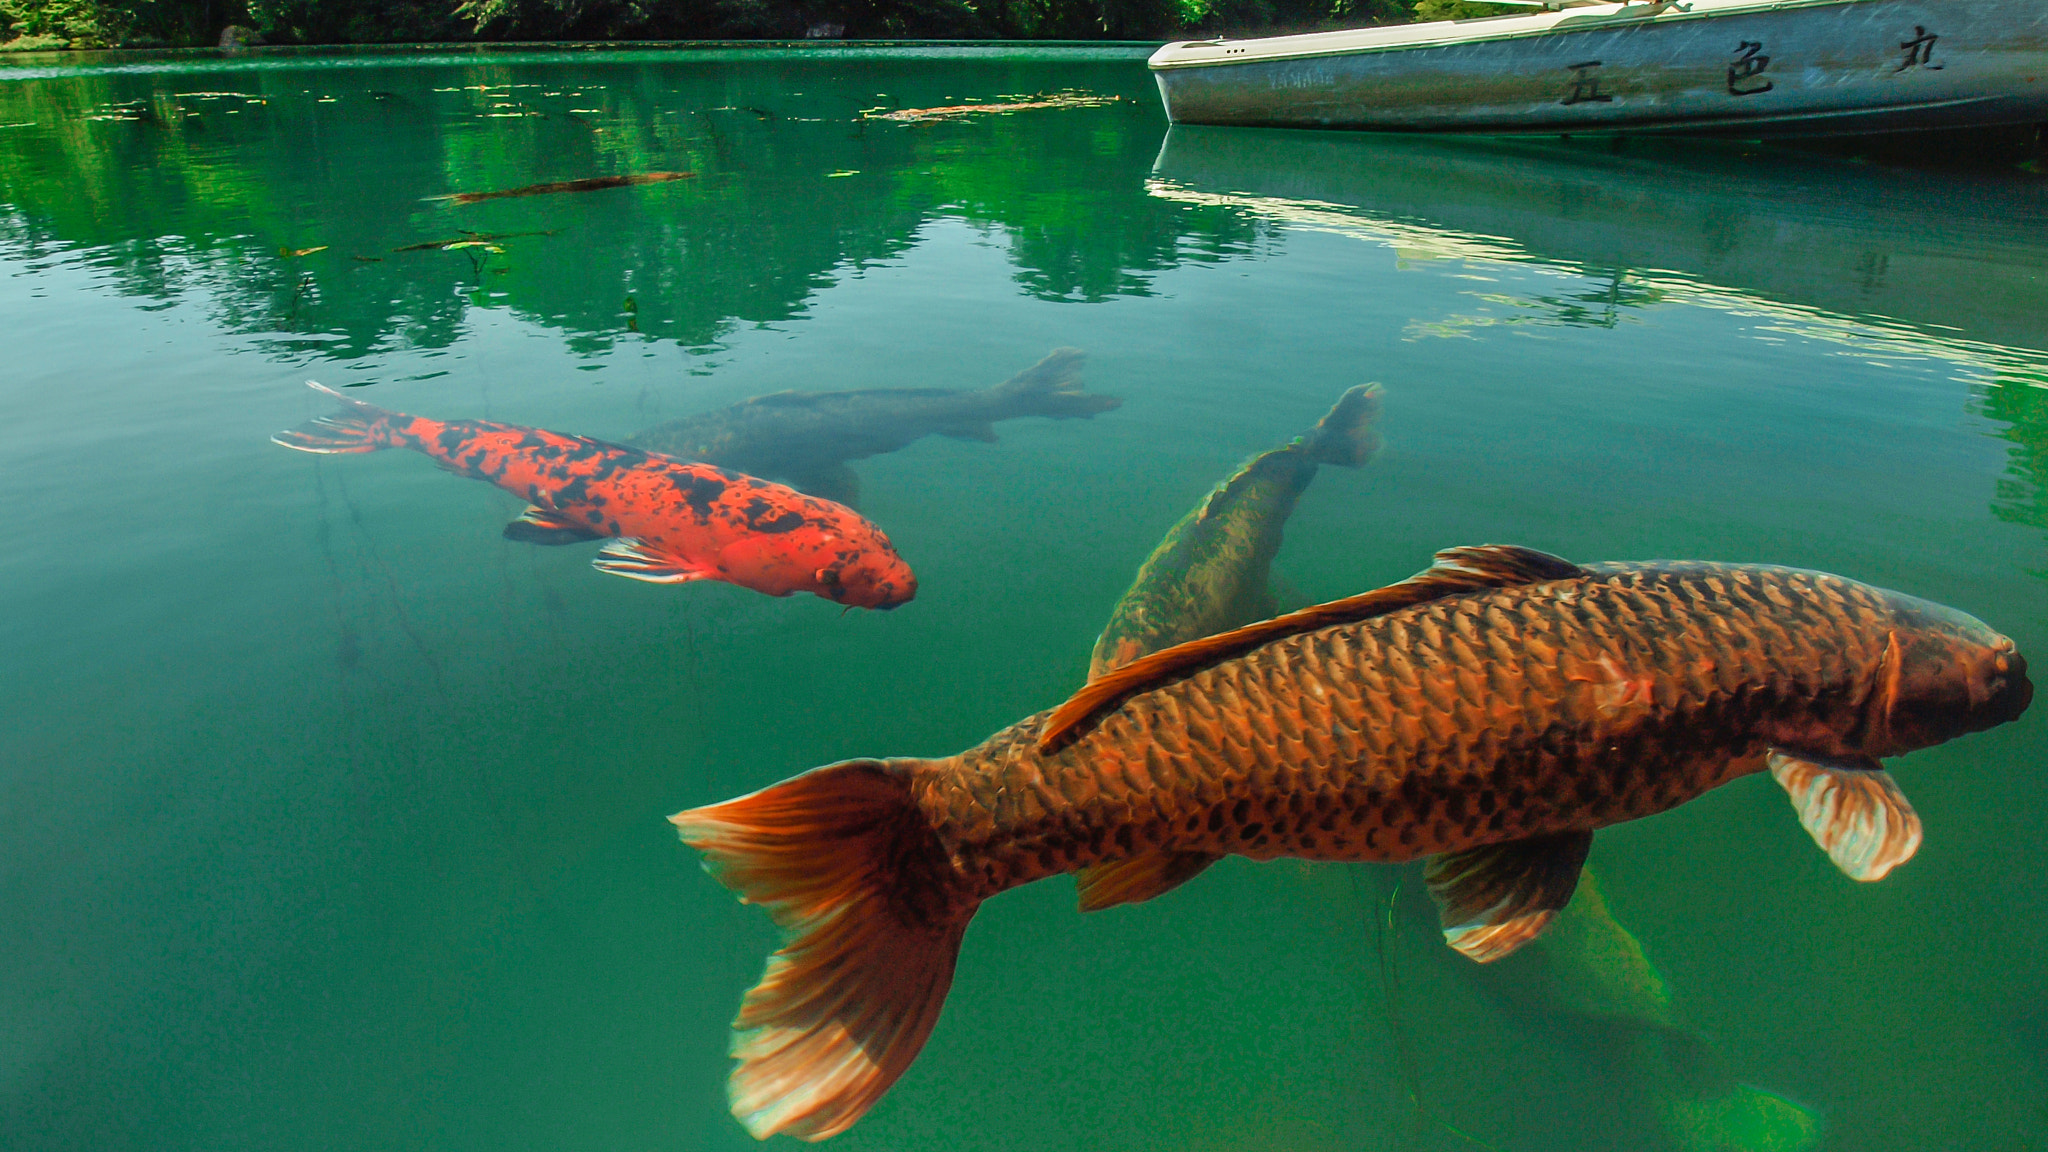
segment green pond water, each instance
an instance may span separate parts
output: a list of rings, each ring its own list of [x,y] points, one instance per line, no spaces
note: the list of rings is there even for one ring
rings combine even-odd
[[[938,49],[128,57],[0,68],[0,466],[13,526],[0,561],[0,1147],[11,1149],[741,1149],[755,1145],[725,1109],[726,1025],[776,939],[769,921],[708,878],[663,818],[849,755],[948,754],[1072,691],[1110,608],[1165,530],[1244,459],[1304,430],[1351,384],[1385,384],[1385,449],[1364,469],[1325,468],[1291,519],[1277,569],[1304,596],[1330,599],[1406,577],[1444,545],[1515,541],[1581,560],[1693,557],[1819,567],[1966,609],[2040,656],[2048,641],[2048,183],[2015,175],[1903,171],[1727,144],[1461,141],[1184,129],[1166,126],[1139,50]],[[1229,861],[1158,901],[1083,917],[1064,878],[992,900],[969,930],[951,1000],[922,1058],[837,1148],[1262,1150],[2033,1149],[2048,1146],[2048,901],[2048,708],[1891,765],[1928,829],[1919,857],[1872,886],[1838,875],[1766,777],[1596,837],[1599,890],[1658,975],[1572,1005],[1446,951],[1401,870]],[[916,602],[885,615],[714,584],[652,586],[593,572],[590,545],[541,549],[499,536],[521,502],[404,452],[317,458],[272,445],[269,434],[330,410],[304,379],[430,418],[485,418],[610,438],[771,391],[992,386],[1062,345],[1086,350],[1085,385],[1124,404],[1091,420],[1003,422],[998,444],[933,437],[858,464],[863,506],[919,573]],[[860,114],[1067,91],[1114,102],[909,124]],[[647,170],[694,173],[672,183],[454,205],[447,194]],[[1716,1072],[1674,1077],[1626,1007],[1647,997]],[[480,248],[397,250],[469,233],[521,233]]]

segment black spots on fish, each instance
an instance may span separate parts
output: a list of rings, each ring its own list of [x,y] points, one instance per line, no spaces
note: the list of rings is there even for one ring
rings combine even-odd
[[[435,443],[445,455],[452,458],[460,454],[473,435],[473,430],[460,423],[450,423],[435,438]]]
[[[555,479],[564,481],[555,491],[554,498],[558,505],[563,506],[580,505],[594,503],[590,498],[589,487],[592,479],[602,479],[605,473],[598,477],[584,476],[576,476],[572,479],[566,469],[560,469],[553,473]]]
[[[775,512],[776,505],[763,497],[755,496],[748,500],[742,509],[745,523],[750,530],[765,534],[781,534],[793,531],[807,523],[805,517],[794,511]]]
[[[617,536],[622,534],[620,523],[616,518],[609,521],[607,527],[610,535]]]
[[[725,494],[729,484],[724,480],[702,475],[693,471],[677,470],[669,474],[670,483],[700,520],[710,518],[713,503]]]
[[[1454,825],[1462,825],[1467,818],[1467,797],[1462,792],[1452,792],[1444,798],[1444,806],[1443,816]]]
[[[1406,808],[1410,824],[1419,824],[1428,820],[1435,814],[1439,799],[1429,788],[1420,772],[1413,772],[1401,781],[1399,802]]]
[[[1249,819],[1250,809],[1248,800],[1240,799],[1234,805],[1231,814],[1231,823],[1241,826]]]
[[[1599,773],[1586,773],[1576,781],[1574,790],[1579,804],[1592,809],[1608,792],[1607,781],[1601,780]]]
[[[1207,825],[1208,831],[1212,833],[1220,832],[1224,821],[1224,812],[1221,807],[1211,808],[1208,816]]]
[[[1126,823],[1117,826],[1113,836],[1114,841],[1118,848],[1128,853],[1134,850],[1133,829],[1130,824]]]
[[[578,439],[573,442],[573,446],[564,450],[560,456],[564,464],[571,467],[591,460],[607,460],[611,466],[605,472],[644,465],[647,459],[646,454],[635,449],[608,444],[600,441]]]
[[[1265,824],[1261,822],[1252,822],[1241,827],[1237,833],[1240,840],[1249,842],[1256,838],[1263,839],[1262,835],[1265,829]]]
[[[605,518],[603,513],[594,507],[585,512],[585,517],[589,523],[595,525],[603,523]]]
[[[1107,855],[1109,846],[1114,843],[1114,835],[1110,829],[1100,826],[1096,826],[1085,833],[1079,840],[1071,842],[1068,850],[1065,854],[1066,858],[1073,859],[1083,854],[1091,858],[1099,859]],[[1127,831],[1128,825],[1119,828]]]

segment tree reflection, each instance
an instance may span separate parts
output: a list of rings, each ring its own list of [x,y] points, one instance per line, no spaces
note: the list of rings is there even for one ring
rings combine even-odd
[[[1976,407],[1980,414],[2003,425],[1996,433],[2009,442],[2006,474],[1998,481],[1990,510],[2005,521],[2048,530],[2048,369],[2006,369],[1980,393]]]
[[[1156,104],[1130,96],[1111,104],[915,126],[862,119],[885,83],[897,105],[920,106],[1036,88],[1049,75],[1093,81],[1105,92],[1129,81],[1130,69],[944,63],[880,76],[806,60],[682,68],[586,65],[570,59],[561,65],[378,68],[371,83],[304,68],[187,75],[88,75],[0,85],[0,140],[0,197],[16,210],[0,221],[0,243],[11,256],[35,260],[58,252],[102,272],[118,292],[165,301],[198,300],[224,329],[260,336],[272,349],[348,359],[454,343],[471,308],[503,308],[560,331],[577,351],[600,351],[623,337],[710,346],[733,326],[789,320],[835,277],[902,253],[932,216],[959,216],[1002,235],[1024,290],[1045,299],[1091,301],[1146,292],[1154,271],[1245,251],[1265,226],[1231,210],[1164,203],[1143,193],[1160,130]],[[582,177],[687,170],[690,179],[645,186],[454,205],[434,197]]]

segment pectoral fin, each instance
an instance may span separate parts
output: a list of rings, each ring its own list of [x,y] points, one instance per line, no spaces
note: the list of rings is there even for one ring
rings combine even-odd
[[[681,583],[704,579],[717,579],[716,574],[690,560],[651,549],[635,538],[619,538],[604,547],[591,564],[600,571],[645,581],[660,583]]]
[[[1923,839],[1921,820],[1891,777],[1872,759],[1843,761],[1811,757],[1775,749],[1768,755],[1771,773],[1789,795],[1804,828],[1842,872],[1858,881],[1876,881],[1913,856]]]
[[[1142,902],[1162,894],[1193,878],[1218,860],[1218,856],[1201,853],[1155,851],[1091,866],[1080,871],[1077,880],[1080,911],[1091,912],[1127,903]]]
[[[508,539],[541,545],[562,545],[605,538],[607,534],[567,514],[546,510],[536,506],[529,506],[516,518],[506,524],[502,534]]]
[[[1527,838],[1434,857],[1425,864],[1424,879],[1439,908],[1446,941],[1450,946],[1481,964],[1502,958],[1533,938],[1569,903],[1591,844],[1591,832],[1573,832]]]

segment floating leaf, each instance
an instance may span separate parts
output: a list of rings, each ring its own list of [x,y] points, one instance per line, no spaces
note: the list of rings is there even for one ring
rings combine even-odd
[[[917,109],[903,109],[887,112],[863,111],[862,117],[908,123],[961,118],[977,115],[1003,115],[1029,110],[1097,107],[1119,102],[1120,96],[1103,96],[1082,92],[1062,92],[1009,102],[949,105]]]

